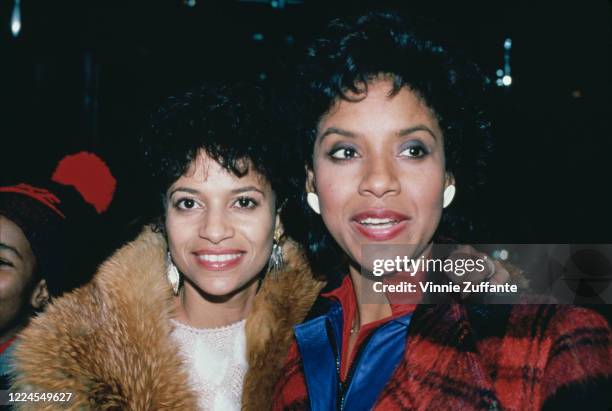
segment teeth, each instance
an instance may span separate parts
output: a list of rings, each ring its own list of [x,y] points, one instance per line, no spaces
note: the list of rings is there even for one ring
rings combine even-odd
[[[386,224],[361,224],[368,227],[371,227],[383,229],[392,227],[395,224],[393,223],[390,223]]]
[[[199,259],[202,260],[210,262],[223,262],[235,259],[240,257],[240,254],[203,254],[198,256]]]
[[[360,220],[360,224],[367,225],[391,225],[397,222],[395,220],[387,218],[383,219],[379,218],[365,218],[367,219]]]

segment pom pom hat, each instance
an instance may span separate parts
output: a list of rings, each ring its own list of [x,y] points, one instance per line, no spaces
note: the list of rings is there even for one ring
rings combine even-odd
[[[25,183],[10,186],[0,186],[0,215],[12,221],[19,226],[28,240],[37,261],[37,273],[47,280],[51,295],[58,295],[76,285],[67,277],[68,258],[74,259],[76,253],[68,254],[80,239],[78,233],[95,216],[94,209],[98,214],[107,210],[112,200],[117,183],[106,164],[98,157],[92,153],[82,152],[63,158],[59,163],[49,183],[33,185]]]
[[[116,186],[116,181],[106,164],[98,157],[94,154],[85,152],[81,152],[77,154],[64,157],[59,163],[52,177],[52,181],[65,185],[74,187],[81,195],[85,201],[93,206],[99,214],[107,210],[112,200]]]

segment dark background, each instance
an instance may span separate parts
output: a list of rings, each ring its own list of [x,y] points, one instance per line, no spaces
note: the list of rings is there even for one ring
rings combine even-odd
[[[106,219],[114,241],[121,242],[136,231],[151,200],[146,189],[146,177],[139,163],[135,140],[150,113],[165,97],[202,79],[270,77],[291,70],[282,63],[303,49],[305,42],[330,18],[386,5],[434,19],[494,81],[496,69],[503,68],[503,41],[509,37],[514,43],[511,51],[512,87],[497,87],[490,112],[494,126],[496,150],[489,168],[489,184],[473,205],[487,222],[487,233],[482,242],[509,243],[612,242],[612,219],[609,206],[612,157],[610,102],[611,5],[605,0],[565,2],[475,1],[384,2],[326,1],[196,1],[193,8],[184,1],[71,1],[23,0],[21,33],[16,39],[9,32],[13,0],[0,1],[0,178],[4,184],[40,175],[49,176],[58,159],[64,154],[83,149],[96,151],[105,158],[118,180],[118,192]]]

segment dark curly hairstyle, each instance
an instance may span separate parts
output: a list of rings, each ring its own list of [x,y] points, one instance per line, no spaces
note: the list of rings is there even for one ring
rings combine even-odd
[[[372,12],[361,16],[334,20],[328,25],[327,32],[310,46],[304,59],[299,66],[296,97],[304,104],[296,120],[299,130],[298,151],[302,153],[302,163],[312,168],[312,156],[319,120],[338,100],[357,101],[366,97],[369,82],[383,76],[392,82],[392,96],[405,87],[416,93],[434,113],[443,132],[447,171],[454,176],[458,189],[455,204],[445,211],[436,238],[449,237],[465,240],[467,234],[475,229],[467,213],[466,201],[472,200],[475,189],[484,182],[485,159],[491,149],[490,124],[484,117],[481,102],[490,83],[480,72],[478,68],[458,54],[451,53],[442,43],[435,40],[437,34],[425,32],[429,26],[405,19],[392,12]],[[293,235],[305,243],[315,269],[320,271],[337,270],[330,266],[330,261],[341,261],[340,252],[318,216],[314,216],[305,203],[305,192],[298,206],[306,213],[309,229],[300,231],[300,227],[292,226]],[[298,187],[303,193],[304,183],[303,178]]]
[[[204,152],[226,169],[238,177],[246,175],[251,169],[268,180],[275,194],[277,209],[283,204],[291,187],[286,177],[286,158],[283,154],[283,143],[281,134],[272,121],[273,115],[272,96],[256,84],[238,83],[232,85],[204,84],[177,97],[171,97],[153,115],[149,126],[140,138],[146,162],[154,181],[155,191],[163,197],[156,212],[155,227],[164,232],[162,221],[165,210],[165,196],[169,187],[185,173],[200,151]]]

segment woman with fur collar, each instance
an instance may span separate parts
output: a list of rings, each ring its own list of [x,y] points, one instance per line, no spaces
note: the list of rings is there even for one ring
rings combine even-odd
[[[15,390],[71,393],[70,402],[60,405],[74,409],[184,410],[205,409],[209,410],[268,409],[273,388],[291,340],[291,326],[302,321],[323,284],[313,279],[298,249],[284,239],[280,215],[290,187],[284,179],[287,168],[275,130],[270,123],[263,92],[254,86],[231,86],[206,86],[171,100],[159,110],[143,139],[146,157],[160,190],[163,208],[157,229],[146,228],[136,240],[126,245],[101,266],[91,283],[53,302],[23,334],[17,349]],[[59,404],[37,403],[52,410]]]

